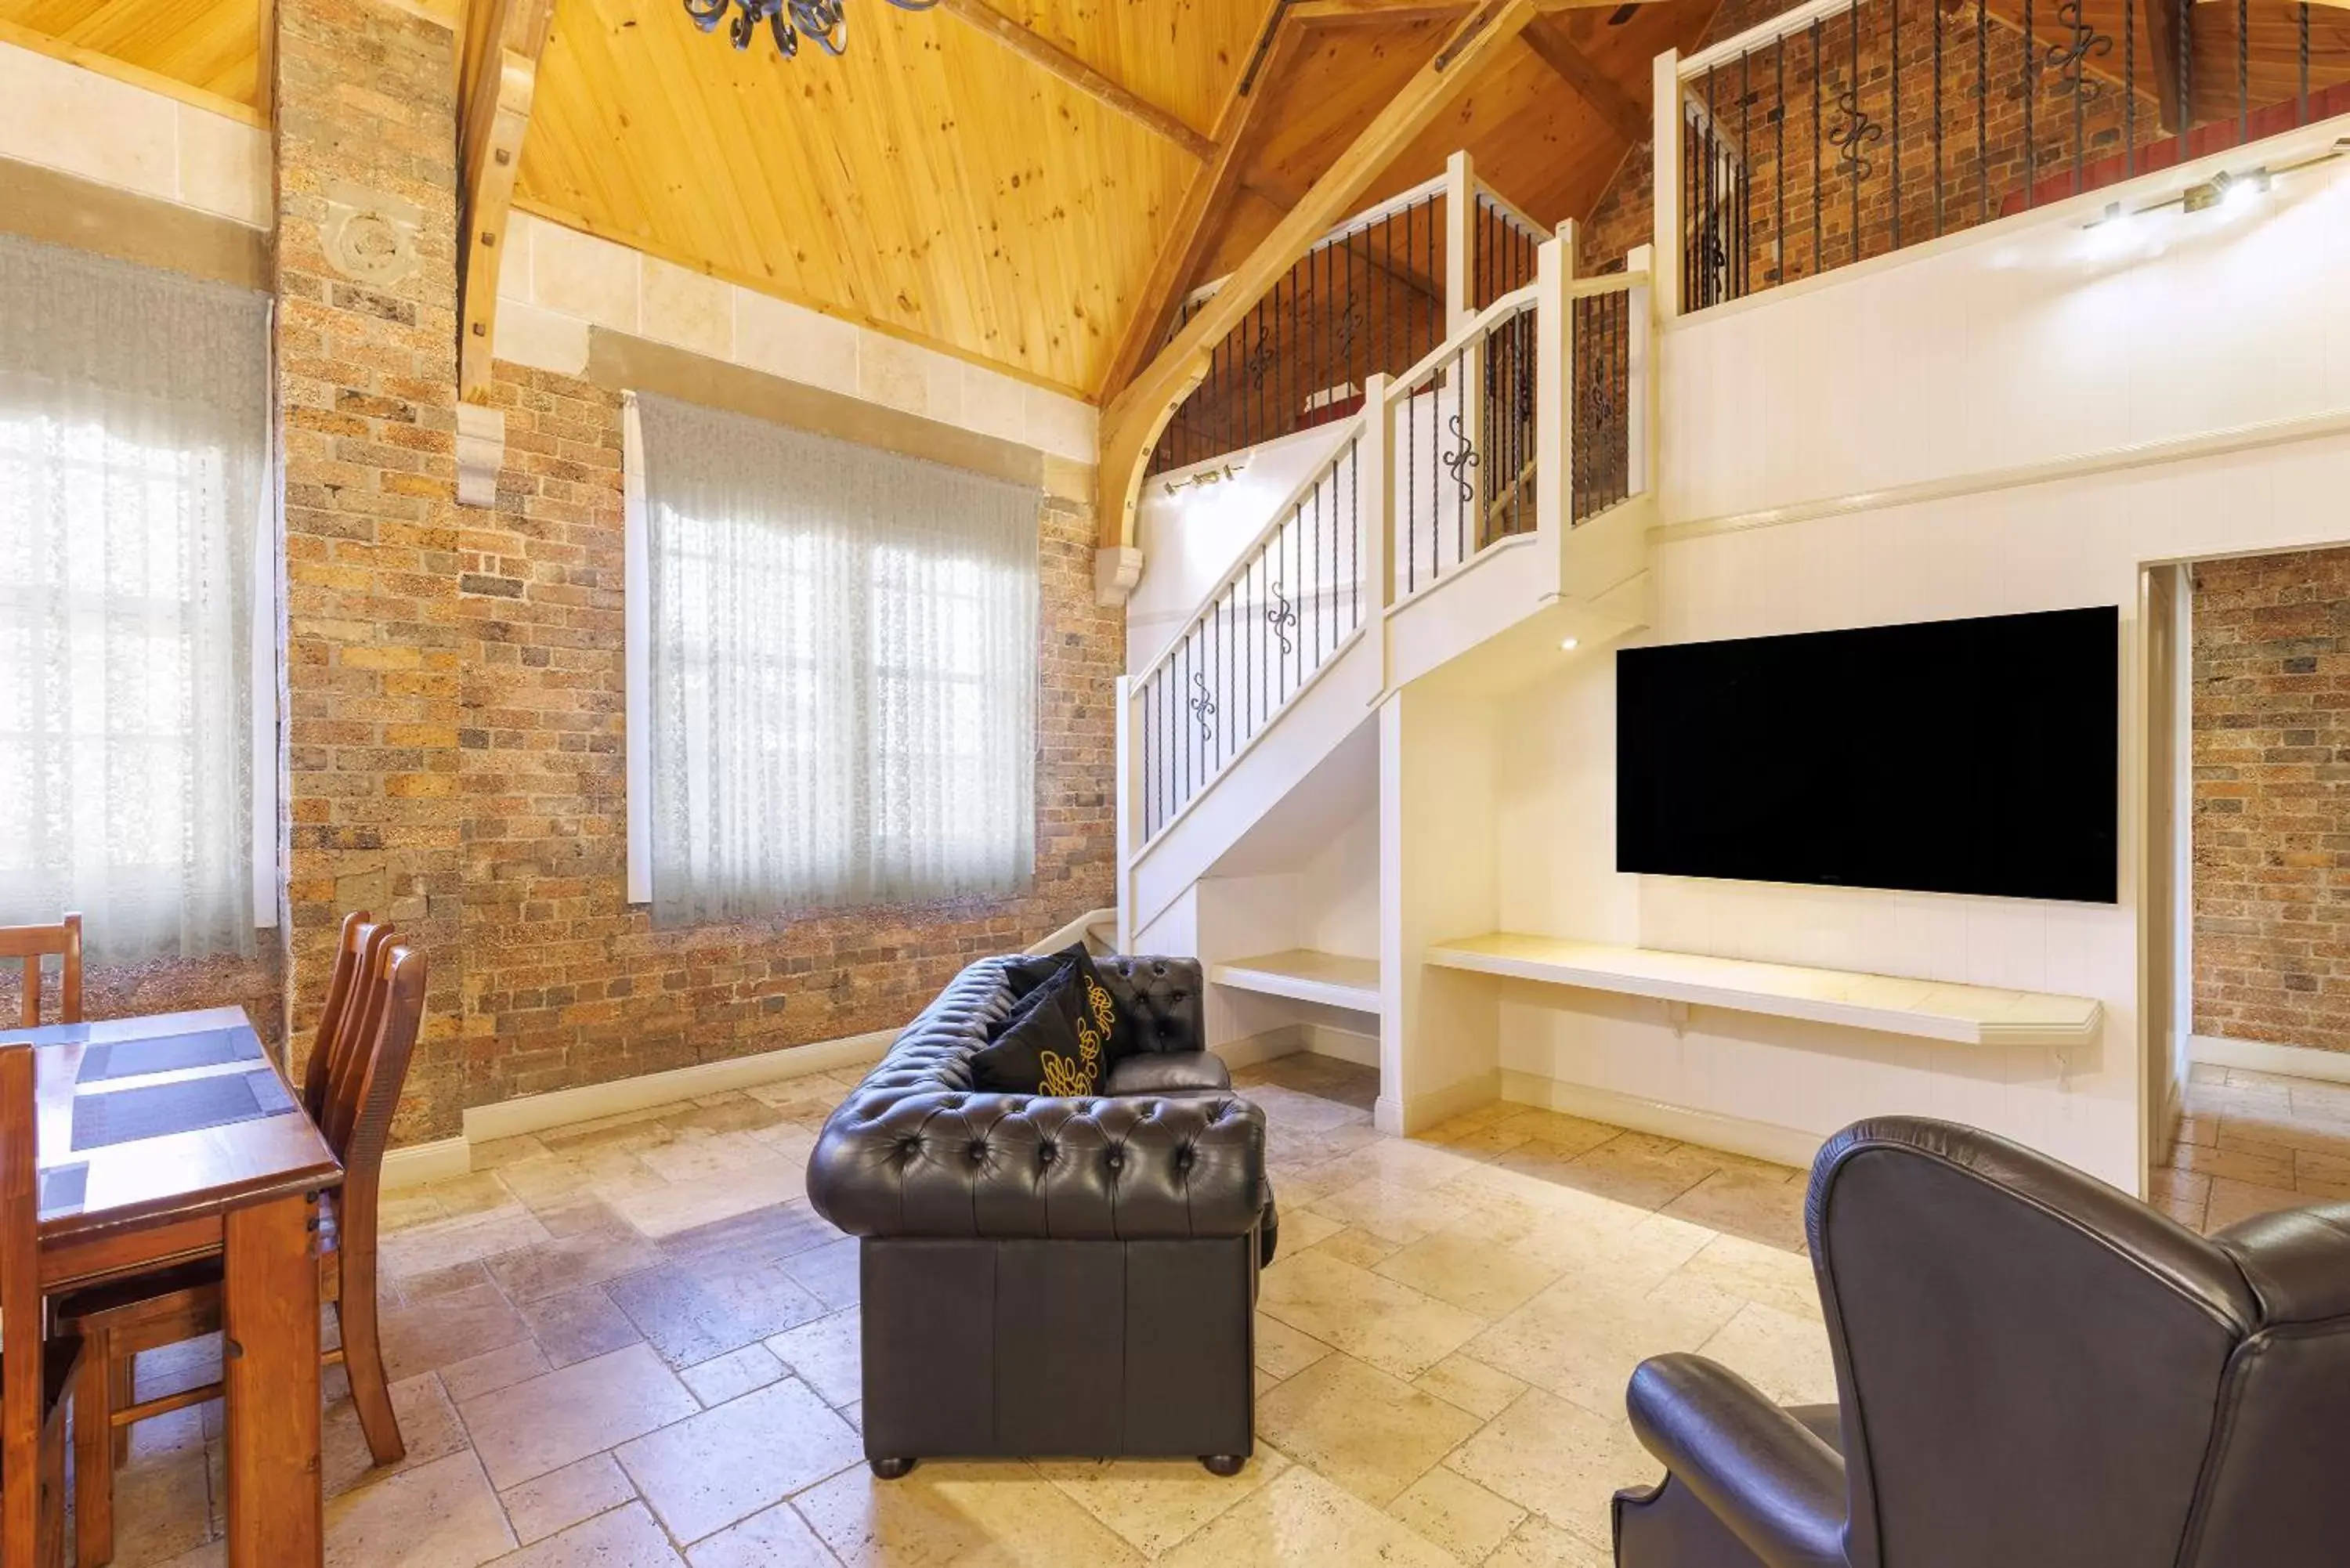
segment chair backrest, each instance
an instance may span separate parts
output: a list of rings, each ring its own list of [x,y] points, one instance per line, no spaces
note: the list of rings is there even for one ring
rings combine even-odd
[[[1986,1564],[2062,1564],[2068,1568],[2176,1568],[2195,1515],[2234,1357],[2259,1327],[2262,1306],[2230,1254],[2141,1203],[2066,1166],[1993,1137],[1942,1123],[1892,1117],[1862,1123],[1832,1139],[1814,1163],[1806,1224],[1836,1367],[1850,1499],[1846,1552],[1854,1568],[1983,1568]],[[2230,1561],[2283,1568],[2287,1559],[2253,1556]]]
[[[371,1214],[382,1161],[423,1014],[428,967],[425,953],[401,943],[383,949],[369,986],[369,1030],[348,1073],[338,1082],[324,1131],[345,1168],[344,1209],[347,1215],[363,1207]]]
[[[59,1023],[79,1023],[83,1019],[82,918],[78,913],[68,913],[56,925],[0,927],[0,961],[22,960],[21,1024],[27,1028],[40,1026],[41,960],[52,954],[60,956]]]
[[[43,1300],[38,1282],[38,1186],[36,1152],[35,1047],[22,1042],[0,1045],[0,1542],[7,1563],[32,1562],[40,1512],[39,1447],[46,1411]]]
[[[315,1122],[321,1116],[334,1052],[358,978],[361,940],[372,919],[369,911],[359,910],[346,914],[341,924],[328,990],[304,1070],[303,1104]]]
[[[397,932],[390,922],[360,923],[354,931],[349,981],[331,1034],[321,1048],[315,1046],[313,1065],[306,1072],[305,1105],[320,1128],[333,1137],[334,1107],[347,1096],[350,1076],[359,1072],[384,1005],[383,969]],[[314,1077],[317,1085],[315,1103],[310,1090]]]

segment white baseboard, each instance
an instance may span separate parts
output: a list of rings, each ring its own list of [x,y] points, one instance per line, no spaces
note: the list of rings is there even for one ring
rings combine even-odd
[[[1380,1066],[1379,1045],[1377,1037],[1321,1023],[1291,1023],[1211,1047],[1212,1052],[1234,1070],[1288,1055],[1305,1053],[1330,1057],[1377,1070]]]
[[[1807,1169],[1825,1138],[1773,1124],[1682,1107],[1612,1091],[1505,1069],[1500,1073],[1502,1098],[1772,1162]]]
[[[463,1136],[387,1150],[383,1158],[380,1183],[382,1190],[406,1189],[470,1174],[472,1168],[471,1144]]]
[[[1305,1051],[1375,1070],[1381,1066],[1379,1042],[1378,1036],[1321,1023],[1306,1023],[1302,1026]]]
[[[2263,1042],[2239,1041],[2198,1034],[2189,1037],[2189,1058],[2191,1062],[2330,1082],[2350,1083],[2350,1053],[2341,1053]]]
[[[463,1114],[463,1140],[480,1143],[691,1100],[703,1096],[840,1068],[866,1066],[879,1060],[900,1032],[892,1029],[595,1085],[525,1096],[468,1109]]]
[[[1237,1070],[1305,1051],[1307,1046],[1300,1026],[1292,1024],[1216,1045],[1211,1048],[1211,1054],[1222,1059],[1229,1069]]]
[[[1400,1118],[1405,1135],[1419,1132],[1502,1097],[1502,1075],[1490,1070],[1459,1081],[1443,1088],[1410,1097],[1402,1106]]]

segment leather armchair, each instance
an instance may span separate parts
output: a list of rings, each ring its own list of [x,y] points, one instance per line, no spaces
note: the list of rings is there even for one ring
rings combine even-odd
[[[807,1193],[820,1214],[860,1241],[865,1436],[875,1472],[894,1478],[926,1456],[1199,1457],[1219,1474],[1235,1472],[1253,1449],[1253,1299],[1258,1268],[1272,1256],[1277,1221],[1265,1173],[1263,1112],[1232,1092],[1222,1063],[1201,1048],[1201,966],[1191,959],[1097,960],[1104,983],[1135,1023],[1139,1053],[1114,1065],[1102,1096],[1083,1099],[977,1092],[968,1061],[1035,976],[1027,960],[990,958],[969,966],[920,1016],[826,1125],[808,1163]]]
[[[1782,1409],[1730,1371],[1696,1355],[1661,1355],[1637,1369],[1627,1398],[1635,1432],[1669,1471],[1658,1487],[1619,1492],[1614,1503],[1618,1568],[2317,1568],[2350,1561],[2350,1202],[2251,1220],[2208,1241],[2073,1168],[1984,1133],[1917,1118],[1857,1123],[1824,1147],[1811,1174],[1805,1225],[1837,1374],[1836,1406]]]

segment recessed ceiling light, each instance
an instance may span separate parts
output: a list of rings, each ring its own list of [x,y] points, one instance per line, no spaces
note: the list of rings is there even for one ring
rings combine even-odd
[[[1574,651],[1579,645],[1579,639],[1569,637],[1563,639],[1559,645],[1562,651]]]

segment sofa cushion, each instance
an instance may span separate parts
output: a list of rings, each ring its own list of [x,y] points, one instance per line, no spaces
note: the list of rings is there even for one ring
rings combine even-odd
[[[1084,974],[1071,964],[1024,999],[997,1037],[970,1058],[975,1085],[991,1092],[1083,1097],[1097,1094],[1107,1062],[1105,1052],[1106,1034],[1087,999]]]
[[[1142,1053],[1111,1064],[1099,1092],[1113,1096],[1229,1091],[1231,1085],[1230,1072],[1222,1059],[1207,1052]]]

